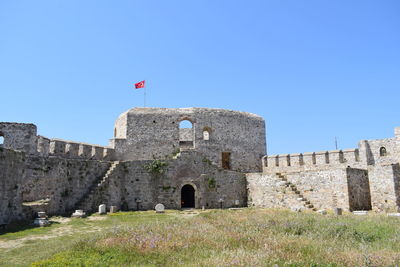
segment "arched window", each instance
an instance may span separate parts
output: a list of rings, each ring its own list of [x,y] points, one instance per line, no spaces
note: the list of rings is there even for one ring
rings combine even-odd
[[[194,135],[193,126],[192,122],[187,119],[183,120],[182,120],[179,125],[179,143],[181,147],[186,148],[193,148]]]
[[[114,128],[114,137],[117,137],[117,130],[118,129]]]
[[[204,127],[203,132],[203,140],[208,141],[210,138],[211,129],[208,127]]]
[[[179,125],[180,130],[181,129],[186,129],[184,128],[188,129],[191,129],[193,126],[191,122],[192,121],[186,120],[182,120]]]
[[[0,132],[0,145],[1,147],[4,143],[4,137],[3,133]]]
[[[386,156],[387,154],[386,148],[385,147],[381,147],[380,150],[380,156]]]

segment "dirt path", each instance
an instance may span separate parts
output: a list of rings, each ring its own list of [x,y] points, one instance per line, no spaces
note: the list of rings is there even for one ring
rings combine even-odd
[[[72,219],[68,218],[56,217],[58,218],[53,218],[49,219],[53,222],[56,222],[62,224],[61,226],[56,228],[45,234],[33,234],[29,236],[22,237],[14,240],[0,240],[0,249],[12,249],[17,248],[23,245],[25,241],[38,240],[45,240],[62,236],[69,235],[82,231],[83,230],[79,228],[75,228],[71,225],[64,225]],[[91,227],[90,230],[85,230],[86,233],[99,231],[102,228],[98,227]],[[96,216],[87,218],[91,221],[102,220],[107,217],[99,217]]]

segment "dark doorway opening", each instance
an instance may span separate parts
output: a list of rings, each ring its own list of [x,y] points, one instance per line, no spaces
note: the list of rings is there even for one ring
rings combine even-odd
[[[225,169],[229,169],[231,168],[230,163],[231,153],[229,152],[222,152],[222,168]]]
[[[181,190],[181,207],[184,208],[195,208],[195,190],[192,185],[186,184],[188,185],[183,186]]]

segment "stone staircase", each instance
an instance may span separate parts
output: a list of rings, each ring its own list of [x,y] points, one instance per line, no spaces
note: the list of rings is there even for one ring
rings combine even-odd
[[[303,193],[296,187],[296,185],[289,181],[287,179],[282,173],[276,173],[277,177],[281,180],[283,185],[289,188],[293,193],[297,195],[297,200],[302,202],[303,206],[312,211],[317,211],[317,210],[313,204],[312,205],[311,201],[304,197]]]
[[[76,205],[76,209],[82,209],[82,210],[90,212],[95,207],[92,207],[93,203],[93,201],[98,191],[100,191],[104,186],[108,180],[110,176],[114,171],[120,163],[119,161],[115,161],[111,164],[110,168],[107,171],[104,176],[100,177],[100,179],[96,180],[92,185],[88,191],[88,193],[83,196],[77,203]]]

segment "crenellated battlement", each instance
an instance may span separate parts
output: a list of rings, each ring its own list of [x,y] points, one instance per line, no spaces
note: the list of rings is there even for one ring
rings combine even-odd
[[[112,160],[114,155],[114,149],[110,147],[106,147],[102,146],[76,142],[59,139],[50,139],[42,136],[38,136],[38,152],[44,156],[56,156],[68,158],[86,159],[101,160]]]
[[[359,149],[347,149],[343,150],[324,151],[316,152],[311,152],[291,154],[285,154],[266,156],[262,158],[264,172],[280,170],[290,171],[291,170],[296,171],[300,169],[309,169],[320,168],[339,165],[345,165],[343,166],[354,165],[360,163]]]

